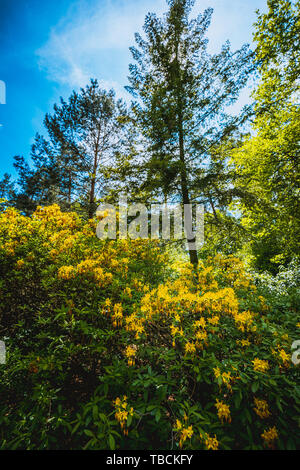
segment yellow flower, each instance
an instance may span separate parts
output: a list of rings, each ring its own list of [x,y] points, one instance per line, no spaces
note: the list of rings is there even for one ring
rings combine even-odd
[[[100,283],[101,283],[101,282],[104,278],[104,272],[102,268],[100,267],[96,267],[93,272],[94,273],[94,277],[97,282]]]
[[[114,309],[114,314],[112,315],[113,325],[114,327],[121,326],[123,318],[123,308],[121,304],[120,303],[116,303],[114,306],[113,311]]]
[[[56,259],[55,258],[59,253],[57,249],[51,249],[49,253],[49,254],[52,259]]]
[[[205,445],[207,450],[218,450],[219,443],[216,437],[216,434],[214,437],[210,437],[209,434],[207,434],[205,440]]]
[[[109,315],[111,311],[111,301],[108,297],[105,301],[102,309],[101,312],[104,315],[109,316]]]
[[[129,409],[127,401],[127,397],[124,395],[122,400],[118,396],[113,402],[116,409],[115,416],[116,420],[119,422],[124,434],[126,435],[128,434],[128,430],[126,428],[127,423],[128,415],[133,416],[134,412],[133,408],[131,406]]]
[[[172,324],[170,326],[171,331],[171,335],[174,336],[179,332],[179,328],[175,326]]]
[[[58,278],[68,280],[73,278],[75,274],[75,270],[73,266],[62,266],[58,271]]]
[[[195,353],[196,349],[195,344],[190,342],[187,342],[185,345],[185,352],[187,353],[191,353],[191,354]]]
[[[197,331],[197,333],[195,335],[196,339],[199,340],[206,340],[207,338],[207,332],[205,331]]]
[[[215,405],[217,409],[217,413],[219,418],[222,422],[222,424],[224,420],[229,422],[230,424],[231,420],[230,409],[228,405],[217,399]]]
[[[230,382],[234,380],[235,379],[231,376],[231,372],[223,372],[222,374],[219,368],[219,367],[213,369],[215,377],[217,380],[220,376],[222,380],[222,382],[231,392],[232,388]]]
[[[274,427],[267,429],[269,430],[264,430],[264,431],[261,435],[261,436],[265,442],[265,443],[269,448],[273,448],[274,446],[274,442],[277,438],[278,440],[278,433],[276,428],[274,425]]]
[[[87,259],[85,260],[84,260],[77,265],[77,271],[79,274],[90,273],[91,273],[94,267],[98,264],[97,260],[91,259]]]
[[[289,355],[282,349],[280,349],[279,352],[279,356],[283,362],[285,366],[289,365],[290,359]]]
[[[219,367],[215,368],[213,368],[214,374],[217,379],[221,376],[221,373]]]
[[[114,402],[115,406],[118,407],[121,405],[121,399],[118,397],[117,397]]]
[[[128,359],[128,365],[131,366],[135,364],[136,348],[136,346],[128,346],[125,351],[125,355]]]
[[[213,325],[214,325],[218,324],[219,320],[219,316],[214,316],[209,318],[208,317],[208,322],[212,324]]]
[[[115,415],[116,419],[120,422],[121,426],[122,427],[123,427],[125,422],[127,421],[128,413],[127,411],[118,410]]]
[[[243,311],[245,312],[237,313],[234,316],[234,318],[238,328],[239,329],[243,332],[246,330],[253,329],[253,327],[255,331],[255,327],[252,326],[254,314],[249,311]]]
[[[194,324],[194,327],[197,328],[202,327],[200,328],[205,328],[206,326],[206,321],[204,317],[201,317],[199,321],[198,319]]]
[[[269,369],[269,365],[268,361],[265,360],[261,360],[256,358],[251,362],[253,363],[253,367],[255,371],[264,372],[268,370]]]
[[[230,372],[223,372],[222,375],[222,380],[223,382],[229,390],[232,390],[230,383],[233,379]]]
[[[17,268],[19,269],[23,267],[25,263],[23,259],[19,259],[21,260],[18,260],[16,264],[17,264]]]
[[[132,291],[130,287],[126,287],[124,290],[124,293],[128,295],[130,297],[132,297]]]
[[[181,421],[177,419],[176,421],[176,425],[175,429],[178,430],[182,429],[182,425]]]
[[[188,426],[187,428],[182,428],[181,432],[180,437],[179,447],[182,448],[183,443],[185,442],[187,438],[191,438],[193,434],[193,430],[192,426]]]
[[[254,400],[255,405],[254,410],[255,412],[261,419],[268,418],[271,414],[268,407],[268,403],[265,400],[259,399],[255,397]]]

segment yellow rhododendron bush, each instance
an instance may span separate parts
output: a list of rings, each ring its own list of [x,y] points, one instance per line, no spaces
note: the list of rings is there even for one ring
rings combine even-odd
[[[64,213],[56,205],[38,208],[31,217],[26,217],[10,207],[0,213],[0,339],[5,341],[7,355],[6,364],[0,364],[0,446],[4,449],[210,449],[295,449],[298,435],[297,419],[299,415],[299,368],[291,360],[291,345],[297,338],[297,312],[287,308],[283,315],[274,308],[271,295],[263,295],[239,258],[219,255],[200,261],[197,269],[174,258],[157,241],[139,240],[99,240],[96,236],[96,220],[83,221],[74,213]]]

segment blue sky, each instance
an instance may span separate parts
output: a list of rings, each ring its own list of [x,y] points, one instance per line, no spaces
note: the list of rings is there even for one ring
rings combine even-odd
[[[36,132],[43,133],[43,119],[46,112],[51,112],[54,103],[58,101],[60,96],[67,98],[73,89],[78,89],[85,86],[91,77],[98,79],[103,88],[114,88],[120,97],[131,99],[123,87],[127,84],[128,65],[131,59],[128,48],[134,44],[134,33],[142,30],[145,16],[149,10],[161,15],[167,8],[165,0],[0,0],[0,79],[6,83],[6,104],[0,104],[0,178],[5,171],[14,174],[13,164],[13,155],[22,155],[27,159],[30,154],[30,148]],[[252,42],[252,25],[256,18],[255,10],[259,8],[263,12],[266,8],[266,0],[196,0],[194,14],[210,6],[214,8],[214,13],[208,36],[210,40],[209,50],[216,53],[228,38],[234,49],[239,48],[245,42]],[[249,100],[249,92],[245,90],[241,98],[241,105]]]

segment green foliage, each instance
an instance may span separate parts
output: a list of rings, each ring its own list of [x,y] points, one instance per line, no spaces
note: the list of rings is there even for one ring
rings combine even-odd
[[[266,446],[292,450],[298,443],[297,418],[299,411],[299,397],[296,386],[300,371],[290,361],[291,343],[296,338],[296,305],[289,290],[281,297],[282,282],[290,286],[296,267],[277,281],[257,279],[258,291],[241,261],[231,256],[209,258],[195,271],[191,265],[177,260],[173,266],[156,244],[146,241],[100,241],[95,237],[95,222],[83,223],[75,213],[62,213],[56,205],[39,209],[29,218],[9,208],[0,215],[0,337],[6,341],[7,363],[0,366],[0,449],[177,449],[181,447],[188,449],[220,448],[225,449],[261,449]]]
[[[260,83],[254,94],[256,102],[256,117],[254,123],[254,135],[246,141],[244,146],[233,153],[233,160],[240,178],[237,184],[242,189],[246,188],[256,196],[256,202],[251,205],[242,200],[241,208],[243,217],[242,223],[251,233],[253,241],[253,253],[255,257],[255,265],[258,269],[276,272],[281,263],[287,264],[295,255],[299,255],[299,235],[300,231],[299,212],[299,132],[300,126],[298,97],[299,91],[299,61],[300,57],[299,46],[299,2],[273,0],[268,2],[269,10],[266,14],[259,14],[254,37],[257,44],[256,59],[260,67],[261,77]]]
[[[128,312],[132,311],[134,304],[142,295],[144,285],[149,282],[153,285],[161,280],[164,269],[161,256],[156,247],[142,242],[102,242],[95,237],[95,223],[85,224],[73,213],[63,214],[56,205],[47,209],[38,209],[31,218],[23,217],[11,208],[0,216],[0,236],[1,240],[0,259],[0,337],[5,339],[7,351],[7,365],[1,365],[0,394],[2,404],[0,414],[0,448],[5,449],[81,448],[86,447],[106,448],[113,447],[113,440],[119,436],[119,427],[114,417],[112,401],[131,379],[123,351],[126,346],[126,337],[112,325],[112,320],[101,313],[107,297],[113,304],[124,303]],[[75,280],[64,274],[64,265],[78,265],[85,260]],[[88,439],[95,431],[96,441],[90,444]],[[128,293],[129,285],[134,292]]]

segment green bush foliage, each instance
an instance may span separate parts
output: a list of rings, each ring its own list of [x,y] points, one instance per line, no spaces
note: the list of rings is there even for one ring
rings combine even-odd
[[[98,240],[95,233],[96,221],[83,222],[75,213],[62,213],[57,205],[37,209],[31,217],[25,217],[11,207],[0,214],[0,338],[6,341],[7,363],[0,365],[0,449],[261,449],[265,448],[294,449],[299,441],[297,421],[299,414],[299,368],[291,362],[291,344],[299,338],[295,302],[281,306],[271,302],[274,297],[266,280],[256,281],[247,271],[240,260],[231,256],[208,258],[196,270],[189,264],[171,260],[157,243],[143,240]]]

